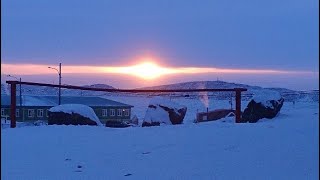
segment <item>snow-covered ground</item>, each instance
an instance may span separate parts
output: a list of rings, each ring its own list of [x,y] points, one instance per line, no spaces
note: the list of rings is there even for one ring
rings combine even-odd
[[[319,104],[307,102],[285,103],[279,115],[273,120],[263,120],[253,124],[248,123],[240,124],[234,124],[234,118],[227,118],[218,121],[194,124],[193,122],[197,109],[204,112],[208,104],[210,109],[217,108],[226,108],[230,107],[229,101],[210,101],[181,98],[172,100],[189,108],[183,125],[172,125],[156,127],[150,127],[110,128],[94,126],[29,126],[13,129],[7,128],[1,130],[1,179],[13,180],[18,179],[96,179],[203,179],[246,179],[284,179],[297,180],[306,179],[310,180],[319,179]],[[140,118],[144,117],[150,98],[142,98],[138,101],[135,97],[114,97],[114,99],[135,106],[132,112]],[[243,102],[242,109],[244,109],[247,102]]]

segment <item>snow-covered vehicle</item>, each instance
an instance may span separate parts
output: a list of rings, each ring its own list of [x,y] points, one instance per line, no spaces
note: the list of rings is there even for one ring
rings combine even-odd
[[[106,127],[121,128],[125,128],[131,126],[130,124],[125,122],[119,121],[107,121],[106,123]]]

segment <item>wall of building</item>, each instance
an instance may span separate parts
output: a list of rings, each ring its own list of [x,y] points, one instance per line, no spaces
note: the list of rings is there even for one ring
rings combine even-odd
[[[42,120],[46,121],[48,118],[47,114],[47,110],[52,107],[39,106],[41,107],[18,107],[17,105],[16,110],[16,112],[19,111],[16,114],[16,120],[19,121],[31,121]],[[7,116],[9,120],[10,118],[10,107],[1,107],[1,111],[3,111],[5,112],[2,112],[1,117],[3,117]],[[33,113],[28,113],[28,111],[32,112],[33,109]],[[40,112],[42,109],[42,117]],[[39,114],[38,112],[39,109]]]
[[[96,114],[102,123],[104,123],[107,121],[129,121],[131,117],[131,108],[129,107],[95,107],[94,110]],[[114,117],[111,113],[113,109],[114,111]],[[121,115],[118,114],[118,110],[122,111],[121,112]],[[103,114],[103,111],[106,111],[106,114]],[[125,114],[126,111],[128,111],[128,114]]]
[[[131,108],[129,107],[106,107],[100,106],[102,107],[92,107],[97,116],[103,124],[107,121],[129,121],[131,117]],[[47,111],[52,107],[43,107],[45,106],[37,107],[20,107],[16,106],[18,112],[19,110],[19,116],[16,116],[16,120],[19,121],[31,121],[42,120],[46,121],[48,120]],[[10,118],[10,107],[1,107],[1,110],[3,110],[3,115],[0,116],[2,117],[7,116],[9,120]],[[33,111],[33,115],[27,112],[31,110],[32,113],[32,109]],[[38,111],[38,110],[42,110],[42,117],[41,115]],[[121,111],[121,115],[117,113],[119,109]],[[112,110],[114,110],[114,117],[111,113]],[[106,111],[106,115],[102,113],[104,112],[102,111]],[[126,111],[128,111],[128,114],[125,114]]]

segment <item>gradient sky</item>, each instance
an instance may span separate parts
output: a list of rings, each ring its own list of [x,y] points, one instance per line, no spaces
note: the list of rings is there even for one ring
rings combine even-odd
[[[319,0],[268,0],[256,1],[252,0],[234,1],[226,0],[222,1],[206,0],[199,1],[171,0],[98,0],[94,1],[76,0],[30,0],[26,1],[8,0],[1,0],[1,64],[30,64],[57,65],[61,62],[65,65],[76,66],[80,65],[95,66],[124,66],[131,65],[145,57],[155,58],[160,65],[172,67],[201,67],[239,69],[269,69],[273,70],[310,72],[306,74],[276,75],[257,75],[221,74],[183,75],[169,76],[156,82],[129,83],[119,82],[123,75],[108,76],[96,74],[87,75],[75,74],[64,75],[64,81],[72,84],[87,83],[104,83],[120,87],[132,87],[136,86],[197,80],[214,80],[218,78],[229,81],[264,86],[277,86],[295,89],[319,89]],[[26,80],[45,81],[38,76],[27,75],[1,68],[6,73],[22,77]],[[48,81],[54,81],[54,72],[46,76]],[[134,77],[124,77],[130,81]]]

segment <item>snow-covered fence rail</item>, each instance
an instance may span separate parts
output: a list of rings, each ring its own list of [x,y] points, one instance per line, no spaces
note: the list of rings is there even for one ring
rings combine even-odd
[[[39,86],[56,87],[70,89],[87,90],[92,91],[113,92],[117,92],[138,93],[153,93],[151,92],[157,93],[161,92],[165,93],[172,92],[217,92],[221,91],[228,92],[235,92],[236,94],[236,99],[235,97],[236,105],[236,114],[235,118],[237,123],[241,121],[241,92],[246,91],[248,90],[244,88],[217,89],[183,89],[161,90],[148,90],[126,89],[116,89],[98,88],[86,87],[67,85],[60,85],[41,83],[30,82],[14,81],[7,81],[5,82],[11,85],[11,103],[10,114],[11,122],[10,127],[15,129],[16,125],[16,113],[15,115],[16,109],[16,86],[17,84],[21,84]]]

